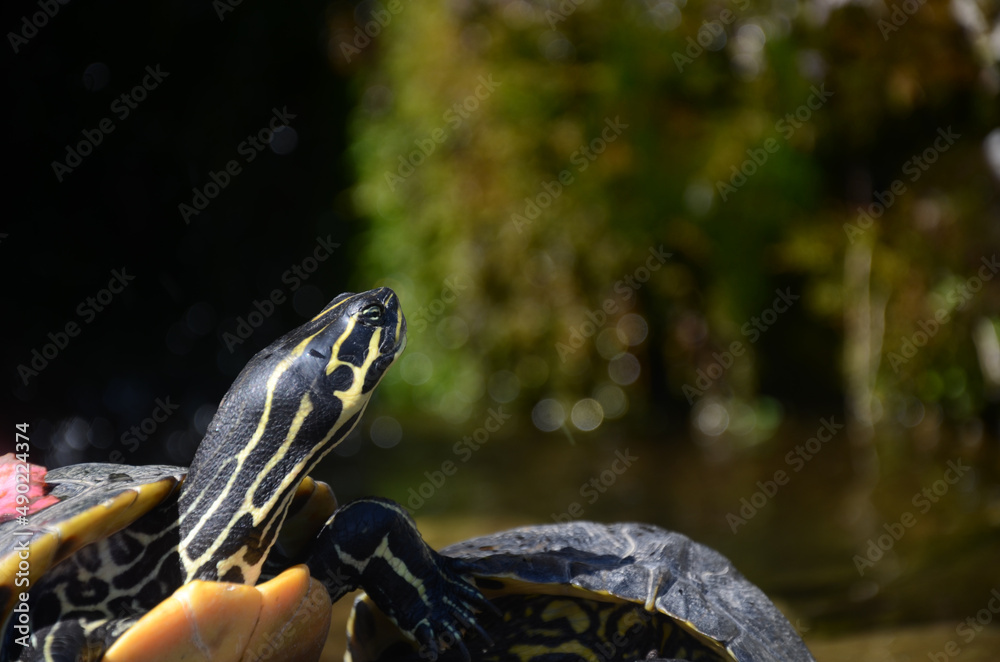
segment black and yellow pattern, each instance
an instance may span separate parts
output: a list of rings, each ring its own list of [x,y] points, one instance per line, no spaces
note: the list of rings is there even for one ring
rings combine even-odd
[[[515,594],[496,597],[491,601],[498,612],[479,615],[479,623],[492,642],[484,643],[474,637],[468,638],[468,647],[481,651],[471,657],[478,662],[636,662],[650,657],[675,659],[693,662],[726,662],[735,659],[720,651],[718,645],[698,637],[664,614],[646,611],[640,604],[564,595],[534,594]],[[356,603],[350,626],[352,662],[417,662],[424,659],[404,636],[396,636],[387,632],[392,626],[365,597]],[[448,650],[438,658],[438,662],[458,662],[463,659],[461,651]]]
[[[326,510],[327,521],[310,537],[299,533],[283,538],[282,563],[308,561],[333,600],[360,586],[378,597],[379,606],[434,660],[442,636],[461,649],[460,627],[476,627],[475,610],[488,605],[476,589],[454,574],[423,541],[407,513],[391,501],[368,499],[337,508],[331,493],[310,501],[301,489],[307,474],[357,425],[378,382],[406,345],[406,323],[395,294],[386,287],[362,293],[340,295],[313,319],[270,345],[251,360],[224,397],[189,470],[172,467],[127,467],[119,465],[81,465],[52,471],[47,478],[61,502],[31,516],[25,527],[11,521],[0,526],[0,594],[5,606],[0,660],[98,660],[109,646],[143,614],[194,579],[256,584],[292,507]],[[27,541],[34,560],[30,608],[32,634],[28,647],[15,645],[11,608],[19,541]],[[295,520],[298,526],[318,520],[322,512],[311,512]]]
[[[440,551],[454,571],[473,578],[501,615],[482,614],[478,619],[493,645],[467,633],[468,648],[483,650],[472,659],[485,662],[632,662],[649,659],[725,662],[815,662],[793,627],[758,588],[744,578],[724,556],[677,533],[638,523],[603,524],[580,521],[520,528],[459,543]],[[349,662],[382,662],[420,659],[419,652],[366,595],[356,602],[348,628]],[[448,652],[443,660],[458,659]]]
[[[706,645],[665,615],[645,611],[641,605],[598,601],[578,597],[543,595],[500,597],[493,602],[503,613],[500,617],[485,615],[481,621],[495,643],[479,658],[485,662],[540,662],[560,660],[566,662],[633,662],[646,659],[651,651],[658,657],[676,658],[696,662],[723,662],[728,659]]]

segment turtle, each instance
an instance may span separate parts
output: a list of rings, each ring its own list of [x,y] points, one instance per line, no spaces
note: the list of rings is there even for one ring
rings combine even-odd
[[[517,528],[464,541],[440,550],[442,554],[457,561],[501,614],[483,613],[480,623],[494,643],[489,647],[478,646],[474,634],[468,642],[470,648],[484,651],[473,659],[494,662],[597,662],[651,660],[770,662],[811,662],[815,660],[794,628],[760,589],[745,578],[724,555],[683,535],[649,524],[631,522],[604,524],[584,520]],[[427,660],[429,652],[413,644],[366,594],[358,596],[348,622],[348,662]],[[457,659],[450,650],[437,659],[441,662]]]
[[[275,341],[251,359],[225,394],[189,467],[80,464],[51,470],[44,478],[48,492],[33,513],[25,505],[0,526],[1,661],[190,660],[316,659],[330,623],[330,603],[360,586],[434,660],[443,644],[462,649],[462,632],[478,628],[477,612],[492,608],[480,592],[425,543],[406,509],[388,500],[370,496],[338,507],[329,487],[307,475],[357,425],[378,382],[406,345],[406,323],[395,292],[384,287],[360,293],[342,293],[306,323]]]

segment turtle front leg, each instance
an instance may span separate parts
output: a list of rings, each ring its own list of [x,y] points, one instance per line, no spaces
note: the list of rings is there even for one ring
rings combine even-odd
[[[360,587],[394,623],[420,646],[422,659],[437,660],[440,638],[455,641],[464,658],[470,658],[462,639],[461,628],[471,628],[479,632],[485,642],[490,640],[476,620],[475,611],[495,610],[480,591],[460,576],[446,557],[440,555],[424,542],[411,517],[399,504],[386,499],[370,498],[352,502],[338,509],[328,521],[312,545],[307,562],[313,577],[325,584],[333,601]]]

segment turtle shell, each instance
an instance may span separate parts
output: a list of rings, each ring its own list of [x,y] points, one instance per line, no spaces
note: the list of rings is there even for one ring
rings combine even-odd
[[[10,618],[22,592],[27,592],[53,567],[88,545],[103,539],[132,524],[169,499],[174,499],[187,472],[186,468],[162,465],[139,466],[99,463],[73,465],[49,471],[44,476],[45,496],[37,501],[45,507],[19,518],[15,513],[4,513],[0,529],[0,633],[10,634]],[[289,559],[301,556],[302,551],[336,509],[337,503],[328,484],[306,477],[299,485],[291,503],[264,580],[275,577],[292,564]]]
[[[661,614],[694,640],[701,659],[749,661],[806,662],[814,659],[792,626],[760,589],[743,577],[723,555],[682,535],[647,524],[633,523],[602,524],[584,521],[518,528],[461,542],[441,550],[442,554],[456,559],[460,570],[474,577],[477,584],[508,616],[532,611],[509,612],[510,601],[527,604],[532,596],[564,596],[572,600],[627,605],[632,617]],[[348,631],[351,659],[356,662],[378,659],[400,641],[391,630],[391,625],[364,596],[356,603]],[[563,639],[572,639],[583,633],[578,619],[575,631],[567,627]],[[526,636],[513,660],[531,650]],[[552,607],[551,599],[539,600],[536,612]],[[661,657],[671,657],[675,652],[659,650]],[[575,659],[572,655],[545,659]]]
[[[11,519],[0,524],[0,595],[1,621],[5,623],[21,592],[29,589],[52,567],[87,545],[112,534],[134,522],[172,495],[188,471],[184,468],[169,466],[129,466],[117,464],[90,463],[74,465],[48,471],[44,477],[49,497],[55,499],[54,503],[23,518]]]

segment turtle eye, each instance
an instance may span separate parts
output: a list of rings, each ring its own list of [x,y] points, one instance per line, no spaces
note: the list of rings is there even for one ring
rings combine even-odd
[[[360,316],[363,321],[369,324],[379,324],[383,322],[385,310],[381,304],[373,304],[362,309]]]

